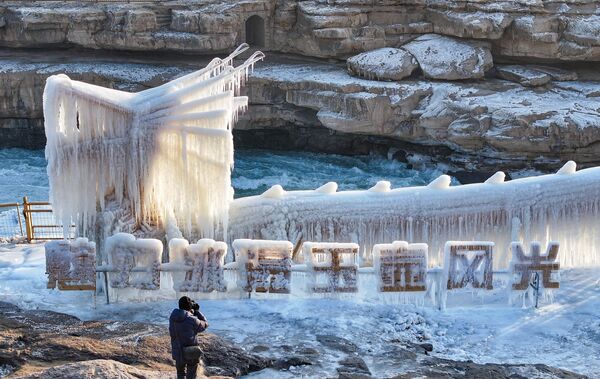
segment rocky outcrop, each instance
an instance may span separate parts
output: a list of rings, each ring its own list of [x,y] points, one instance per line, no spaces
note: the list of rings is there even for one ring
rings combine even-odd
[[[347,63],[348,71],[353,75],[363,77],[368,79],[387,80],[401,80],[411,75],[418,66],[417,62],[413,56],[403,49],[389,48],[383,48],[363,53],[347,59]]]
[[[600,11],[598,2],[587,0],[546,0],[515,3],[511,0],[483,0],[479,1],[455,0],[367,2],[359,0],[348,0],[343,2],[262,0],[258,1],[223,0],[218,2],[205,0],[192,2],[181,1],[119,4],[96,2],[4,2],[0,10],[0,45],[11,47],[62,47],[75,46],[96,49],[143,51],[172,51],[207,54],[226,51],[245,41],[276,51],[298,53],[315,57],[347,58],[358,53],[384,47],[397,47],[423,34],[434,33],[466,39],[486,41],[492,44],[494,56],[526,60],[530,58],[547,61],[600,61]],[[253,17],[259,17],[258,22],[248,21]],[[255,39],[258,34],[265,38]]]
[[[169,351],[170,341],[165,326],[119,321],[82,321],[66,314],[41,310],[23,310],[11,304],[0,302],[0,372],[10,378],[28,379],[41,378],[101,378],[157,378],[174,377],[174,370]],[[379,361],[392,369],[397,378],[428,377],[444,377],[451,378],[480,377],[504,379],[519,377],[533,377],[578,379],[584,377],[565,370],[557,369],[541,364],[481,364],[438,358],[428,354],[436,349],[430,344],[396,340],[390,340],[378,357]],[[273,376],[274,370],[289,370],[291,366],[295,366],[294,374],[299,374],[298,367],[312,364],[320,354],[318,348],[304,347],[292,354],[292,346],[281,346],[279,351],[285,355],[277,359],[266,358],[264,354],[269,352],[269,346],[255,347],[262,355],[250,353],[212,334],[202,334],[200,340],[203,353],[200,378],[222,378],[237,377],[270,367],[269,375]],[[317,342],[322,348],[335,350],[334,361],[320,362],[336,370],[339,378],[371,378],[371,369],[361,355],[362,348],[343,338],[333,335],[323,334],[317,336]]]
[[[497,76],[500,78],[518,83],[524,86],[533,87],[543,86],[549,83],[553,79],[550,75],[544,72],[534,69],[521,66],[509,65],[507,66],[497,66],[496,69]]]
[[[97,359],[83,362],[65,364],[49,368],[39,372],[28,374],[14,376],[14,379],[112,379],[116,378],[123,379],[137,379],[141,378],[148,379],[163,379],[167,377],[173,377],[173,371],[165,371],[147,370],[141,369],[112,360]],[[198,379],[204,379],[208,377],[203,375],[198,375]]]
[[[440,159],[453,161],[462,167],[466,165],[493,170],[493,165],[500,164],[505,168],[519,168],[532,166],[543,169],[555,169],[565,160],[576,159],[583,167],[600,163],[600,110],[597,100],[600,95],[600,83],[593,81],[567,81],[578,76],[572,71],[543,66],[523,66],[523,70],[535,70],[553,79],[542,87],[527,87],[515,82],[490,77],[476,81],[451,81],[426,80],[415,75],[397,82],[371,81],[350,76],[343,65],[303,60],[296,60],[271,54],[270,60],[257,66],[248,83],[247,90],[251,105],[238,124],[234,133],[237,146],[283,149],[297,149],[348,154],[387,153],[391,147],[400,160],[413,152],[433,155]],[[166,81],[204,63],[183,59],[175,65],[165,66],[160,60],[152,64],[130,63],[108,56],[93,64],[83,56],[77,60],[60,63],[39,63],[17,57],[0,59],[0,80],[5,96],[0,97],[0,133],[6,138],[0,139],[5,146],[44,147],[41,97],[45,78],[50,74],[64,72],[74,78],[105,86],[137,91]]]
[[[505,166],[522,166],[527,159],[534,165],[544,163],[557,166],[560,161],[574,159],[585,165],[597,164],[600,151],[600,108],[597,100],[600,82],[554,81],[547,90],[541,91],[507,81],[490,78],[479,82],[447,82],[420,80],[385,82],[362,80],[349,76],[343,68],[325,64],[308,67],[300,64],[281,65],[257,68],[249,84],[249,93],[254,104],[271,104],[271,115],[261,115],[302,125],[307,121],[298,116],[297,110],[303,108],[313,109],[317,121],[327,128],[337,132],[386,137],[425,146],[444,146],[458,153],[453,159],[475,165],[503,161]],[[240,128],[254,127],[241,122]]]
[[[479,42],[466,42],[434,34],[430,34],[419,37],[402,47],[412,54],[416,59],[425,77],[432,79],[450,80],[479,79],[483,78],[486,72],[493,67],[493,59],[487,44]]]
[[[173,363],[170,354],[170,340],[166,327],[154,324],[107,321],[82,321],[72,316],[56,312],[36,310],[26,311],[7,303],[0,302],[0,366],[7,370],[15,376],[34,377],[59,377],[62,370],[69,369],[69,376],[80,378],[96,374],[108,377],[116,377],[111,374],[121,373],[124,377],[142,377],[150,371],[164,375],[148,377],[165,377],[165,373],[173,371]],[[200,338],[200,345],[204,353],[202,360],[204,374],[210,377],[214,375],[236,377],[279,364],[280,362],[252,354],[216,335],[204,333]],[[68,362],[88,362],[64,366]]]

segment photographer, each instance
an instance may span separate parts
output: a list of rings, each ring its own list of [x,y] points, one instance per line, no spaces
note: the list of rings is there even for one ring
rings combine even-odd
[[[198,345],[197,334],[203,331],[208,327],[208,323],[205,317],[199,310],[199,305],[187,296],[184,296],[179,299],[179,308],[172,311],[169,321],[169,329],[171,340],[172,356],[176,363],[177,379],[195,379],[200,357],[203,354]]]

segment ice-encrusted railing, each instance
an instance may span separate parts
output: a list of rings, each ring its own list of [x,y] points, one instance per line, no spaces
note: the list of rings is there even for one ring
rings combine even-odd
[[[105,236],[98,236],[98,230],[108,224],[111,212],[102,213],[107,209],[127,207],[135,226],[151,225],[170,233],[169,238],[183,235],[190,238],[222,236],[227,230],[228,208],[233,198],[230,177],[233,160],[233,141],[231,130],[239,112],[247,106],[248,97],[236,96],[251,67],[265,56],[260,52],[253,53],[242,65],[234,67],[233,59],[249,47],[245,43],[225,59],[215,58],[204,68],[157,87],[136,93],[130,93],[72,80],[65,75],[55,75],[48,78],[44,92],[44,112],[50,195],[50,202],[63,225],[78,224],[80,234],[102,243]]]
[[[409,244],[405,241],[374,245],[374,267],[359,267],[357,258],[359,246],[352,243],[325,243],[305,242],[302,246],[305,264],[292,264],[293,246],[289,241],[236,240],[233,244],[237,261],[224,265],[227,244],[204,238],[193,245],[182,239],[171,239],[168,250],[172,262],[160,264],[163,246],[158,239],[137,239],[131,234],[118,233],[107,240],[109,263],[95,268],[95,244],[84,239],[47,243],[46,248],[49,288],[54,288],[57,281],[60,289],[92,290],[96,288],[96,272],[104,274],[104,282],[99,285],[108,300],[125,301],[178,297],[183,292],[205,297],[227,292],[239,295],[257,293],[269,296],[273,294],[290,294],[301,297],[328,296],[340,297],[344,295],[361,296],[365,299],[409,303],[424,304],[427,297],[441,309],[445,308],[449,293],[456,291],[474,292],[480,295],[495,289],[498,281],[493,275],[501,275],[501,286],[508,292],[509,303],[538,304],[538,299],[549,300],[560,285],[558,255],[559,243],[551,242],[543,255],[539,243],[533,243],[528,255],[521,244],[514,241],[511,245],[512,258],[509,270],[493,270],[494,243],[483,241],[449,241],[445,243],[443,267],[427,269],[428,244]],[[225,276],[225,270],[238,274]]]
[[[507,269],[509,262],[509,244],[513,241],[548,243],[550,237],[561,242],[562,250],[559,261],[563,267],[600,265],[600,167],[576,171],[576,164],[570,160],[555,174],[505,181],[503,172],[499,172],[483,183],[450,187],[450,176],[442,175],[427,186],[391,189],[389,182],[380,182],[369,190],[337,192],[337,185],[332,182],[312,191],[286,191],[277,184],[261,195],[234,200],[230,209],[229,239],[242,238],[288,240],[295,244],[301,241],[350,241],[360,245],[364,263],[372,260],[371,252],[373,245],[392,241],[425,242],[429,245],[429,268],[443,264],[443,247],[447,240],[473,240],[494,241],[498,248],[494,258],[495,269]]]

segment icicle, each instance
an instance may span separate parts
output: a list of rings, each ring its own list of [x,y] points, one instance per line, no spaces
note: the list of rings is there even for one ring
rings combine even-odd
[[[94,238],[97,231],[96,218],[98,210],[104,211],[108,204],[127,204],[139,229],[146,230],[148,225],[166,229],[169,238],[184,235],[188,238],[225,236],[228,225],[228,210],[233,197],[230,179],[230,173],[233,166],[233,139],[231,130],[239,112],[247,106],[247,97],[235,97],[241,78],[252,64],[264,57],[262,53],[255,53],[239,67],[232,67],[233,58],[248,48],[244,43],[226,59],[215,59],[205,68],[158,87],[134,94],[70,80],[66,75],[53,76],[48,79],[44,94],[45,128],[48,142],[46,148],[51,201],[64,226],[76,222],[82,229],[80,233]]]
[[[261,196],[233,200],[230,213],[230,238],[261,238],[295,240],[295,236],[302,234],[303,240],[340,242],[351,241],[361,245],[364,260],[369,261],[372,245],[399,240],[428,243],[429,247],[429,267],[443,265],[443,247],[446,241],[459,239],[495,242],[494,269],[507,268],[510,256],[507,246],[516,239],[528,245],[533,239],[547,244],[550,239],[562,243],[559,258],[562,267],[600,265],[600,168],[578,170],[572,175],[547,175],[512,180],[499,185],[471,184],[436,190],[426,187],[400,188],[392,190],[384,196],[373,196],[372,191],[342,191],[333,196],[314,196],[314,191],[287,191],[282,202],[267,201]]]

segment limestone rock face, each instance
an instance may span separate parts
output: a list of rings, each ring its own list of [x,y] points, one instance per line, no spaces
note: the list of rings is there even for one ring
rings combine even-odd
[[[390,48],[382,48],[357,55],[347,60],[347,66],[349,71],[352,75],[364,77],[369,79],[388,80],[400,80],[411,75],[418,66],[417,62],[411,54],[402,49]]]
[[[363,0],[347,0],[336,2],[317,0],[296,1],[266,0],[247,1],[217,0],[129,3],[102,2],[10,1],[3,1],[0,11],[0,46],[17,47],[64,47],[76,46],[95,49],[149,51],[172,51],[209,54],[230,50],[242,42],[251,42],[246,35],[246,23],[251,16],[262,17],[265,39],[262,49],[318,57],[344,59],[359,53],[385,47],[397,47],[419,36],[431,33],[492,43],[494,56],[521,59],[530,58],[553,62],[576,61],[600,61],[600,3],[590,0],[523,1],[503,0],[429,0],[367,2]]]
[[[600,95],[600,83],[571,81],[547,83],[553,86],[547,90],[534,89],[504,80],[491,79],[475,82],[449,82],[422,80],[395,82],[378,82],[354,78],[335,65],[314,65],[310,67],[294,64],[257,68],[248,85],[251,104],[271,104],[270,114],[260,113],[261,125],[241,121],[237,129],[261,129],[278,130],[283,120],[303,128],[308,124],[319,124],[337,133],[383,137],[424,146],[436,146],[445,147],[457,153],[459,158],[475,165],[488,160],[517,166],[528,160],[558,165],[559,161],[571,158],[587,166],[599,163],[600,149],[600,108],[597,100]],[[309,109],[315,112],[316,121],[301,117],[298,109]],[[248,117],[256,117],[251,107]]]
[[[486,71],[493,67],[493,59],[488,45],[484,43],[472,42],[468,42],[434,34],[428,34],[420,37],[403,46],[403,48],[412,54],[418,62],[422,70],[425,77],[433,79],[453,80],[474,79],[482,79]]]
[[[368,154],[373,146],[381,146],[386,153],[390,145],[406,151],[424,151],[437,156],[456,156],[458,160],[476,165],[491,161],[517,168],[528,159],[553,168],[561,160],[573,159],[584,166],[600,164],[600,106],[600,82],[572,80],[578,78],[574,72],[543,66],[525,66],[553,77],[544,87],[531,88],[510,81],[491,78],[478,81],[438,81],[416,77],[398,82],[373,81],[350,76],[345,68],[335,63],[289,60],[278,56],[275,62],[260,63],[250,77],[246,90],[250,100],[250,108],[241,118],[234,131],[237,146],[248,146],[264,148],[288,148],[347,154]],[[189,59],[197,66],[184,62],[174,65],[128,63],[124,62],[105,63],[94,54],[93,64],[80,57],[73,61],[61,63],[32,63],[18,57],[0,58],[0,142],[5,146],[40,148],[45,144],[41,100],[45,79],[52,74],[63,72],[73,78],[104,86],[135,91],[158,85],[202,65],[195,56]]]

